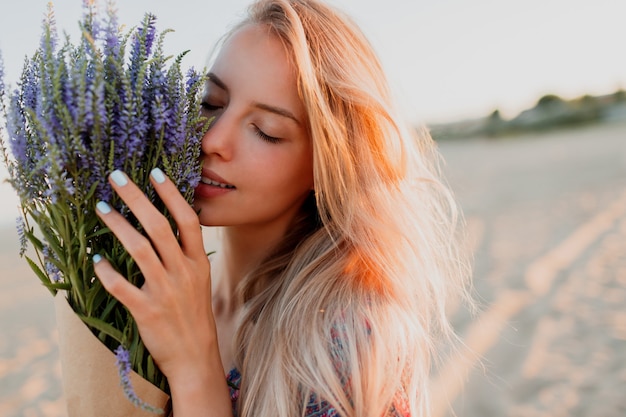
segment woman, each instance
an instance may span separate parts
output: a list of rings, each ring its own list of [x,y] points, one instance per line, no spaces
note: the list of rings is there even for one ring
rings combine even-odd
[[[143,340],[169,381],[175,417],[232,415],[233,400],[237,415],[250,416],[338,415],[343,416],[426,415],[428,410],[428,377],[438,336],[452,334],[444,312],[451,296],[462,294],[467,270],[455,243],[455,205],[436,171],[437,155],[430,137],[415,138],[394,113],[383,72],[371,47],[350,20],[317,0],[261,0],[251,6],[248,17],[226,36],[208,76],[202,112],[215,119],[202,141],[203,173],[192,210],[158,168],[152,172],[152,182],[176,220],[181,236],[173,236],[166,221],[122,172],[111,173],[111,185],[141,221],[150,239],[144,238],[104,202],[98,205],[99,216],[115,232],[146,275],[142,289],[132,286],[100,256],[94,256],[96,273],[106,288],[133,312]],[[223,227],[220,250],[208,261],[203,246],[199,224]]]

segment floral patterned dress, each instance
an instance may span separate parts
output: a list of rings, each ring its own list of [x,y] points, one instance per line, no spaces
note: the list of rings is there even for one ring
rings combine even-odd
[[[305,417],[341,417],[335,408],[325,401],[319,401],[313,394],[308,402]],[[238,416],[237,406],[239,397],[239,389],[241,381],[241,375],[237,369],[233,368],[227,375],[227,380],[230,392],[234,416]],[[385,417],[410,417],[408,401],[405,395],[398,393],[394,399],[393,405]]]

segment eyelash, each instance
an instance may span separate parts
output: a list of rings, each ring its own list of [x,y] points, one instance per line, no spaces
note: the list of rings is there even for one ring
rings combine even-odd
[[[270,136],[265,133],[260,129],[254,125],[254,130],[256,135],[266,142],[274,144],[280,142],[280,138]],[[206,111],[211,112],[219,110],[222,106],[216,106],[209,103],[205,101],[202,101],[201,104],[202,109]]]
[[[280,142],[280,138],[273,137],[266,134],[257,127],[255,125],[255,134],[261,138],[262,139],[270,143],[274,144]]]
[[[221,107],[219,106],[212,105],[205,101],[204,100],[201,104],[202,109],[206,111],[214,111],[219,109]]]

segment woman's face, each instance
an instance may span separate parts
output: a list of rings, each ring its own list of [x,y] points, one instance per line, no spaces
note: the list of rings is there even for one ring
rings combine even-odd
[[[239,30],[228,39],[221,50],[209,74],[202,110],[206,116],[216,117],[202,140],[202,154],[203,166],[202,181],[196,189],[194,206],[199,212],[200,222],[205,225],[220,226],[246,226],[285,229],[313,187],[312,147],[307,128],[308,121],[304,106],[298,94],[295,73],[281,41],[264,26],[250,25]]]

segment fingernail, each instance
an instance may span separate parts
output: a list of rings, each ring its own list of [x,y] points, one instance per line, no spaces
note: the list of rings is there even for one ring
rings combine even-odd
[[[93,263],[95,264],[99,263],[102,259],[102,258],[99,254],[95,254],[92,258]]]
[[[158,183],[161,184],[165,182],[165,176],[163,172],[160,168],[157,167],[152,170],[151,173],[152,178]]]
[[[107,203],[103,201],[99,201],[96,205],[96,209],[103,214],[107,214],[111,212],[111,208]]]
[[[119,186],[123,186],[127,184],[127,180],[123,172],[119,170],[114,170],[110,175],[111,179]]]

